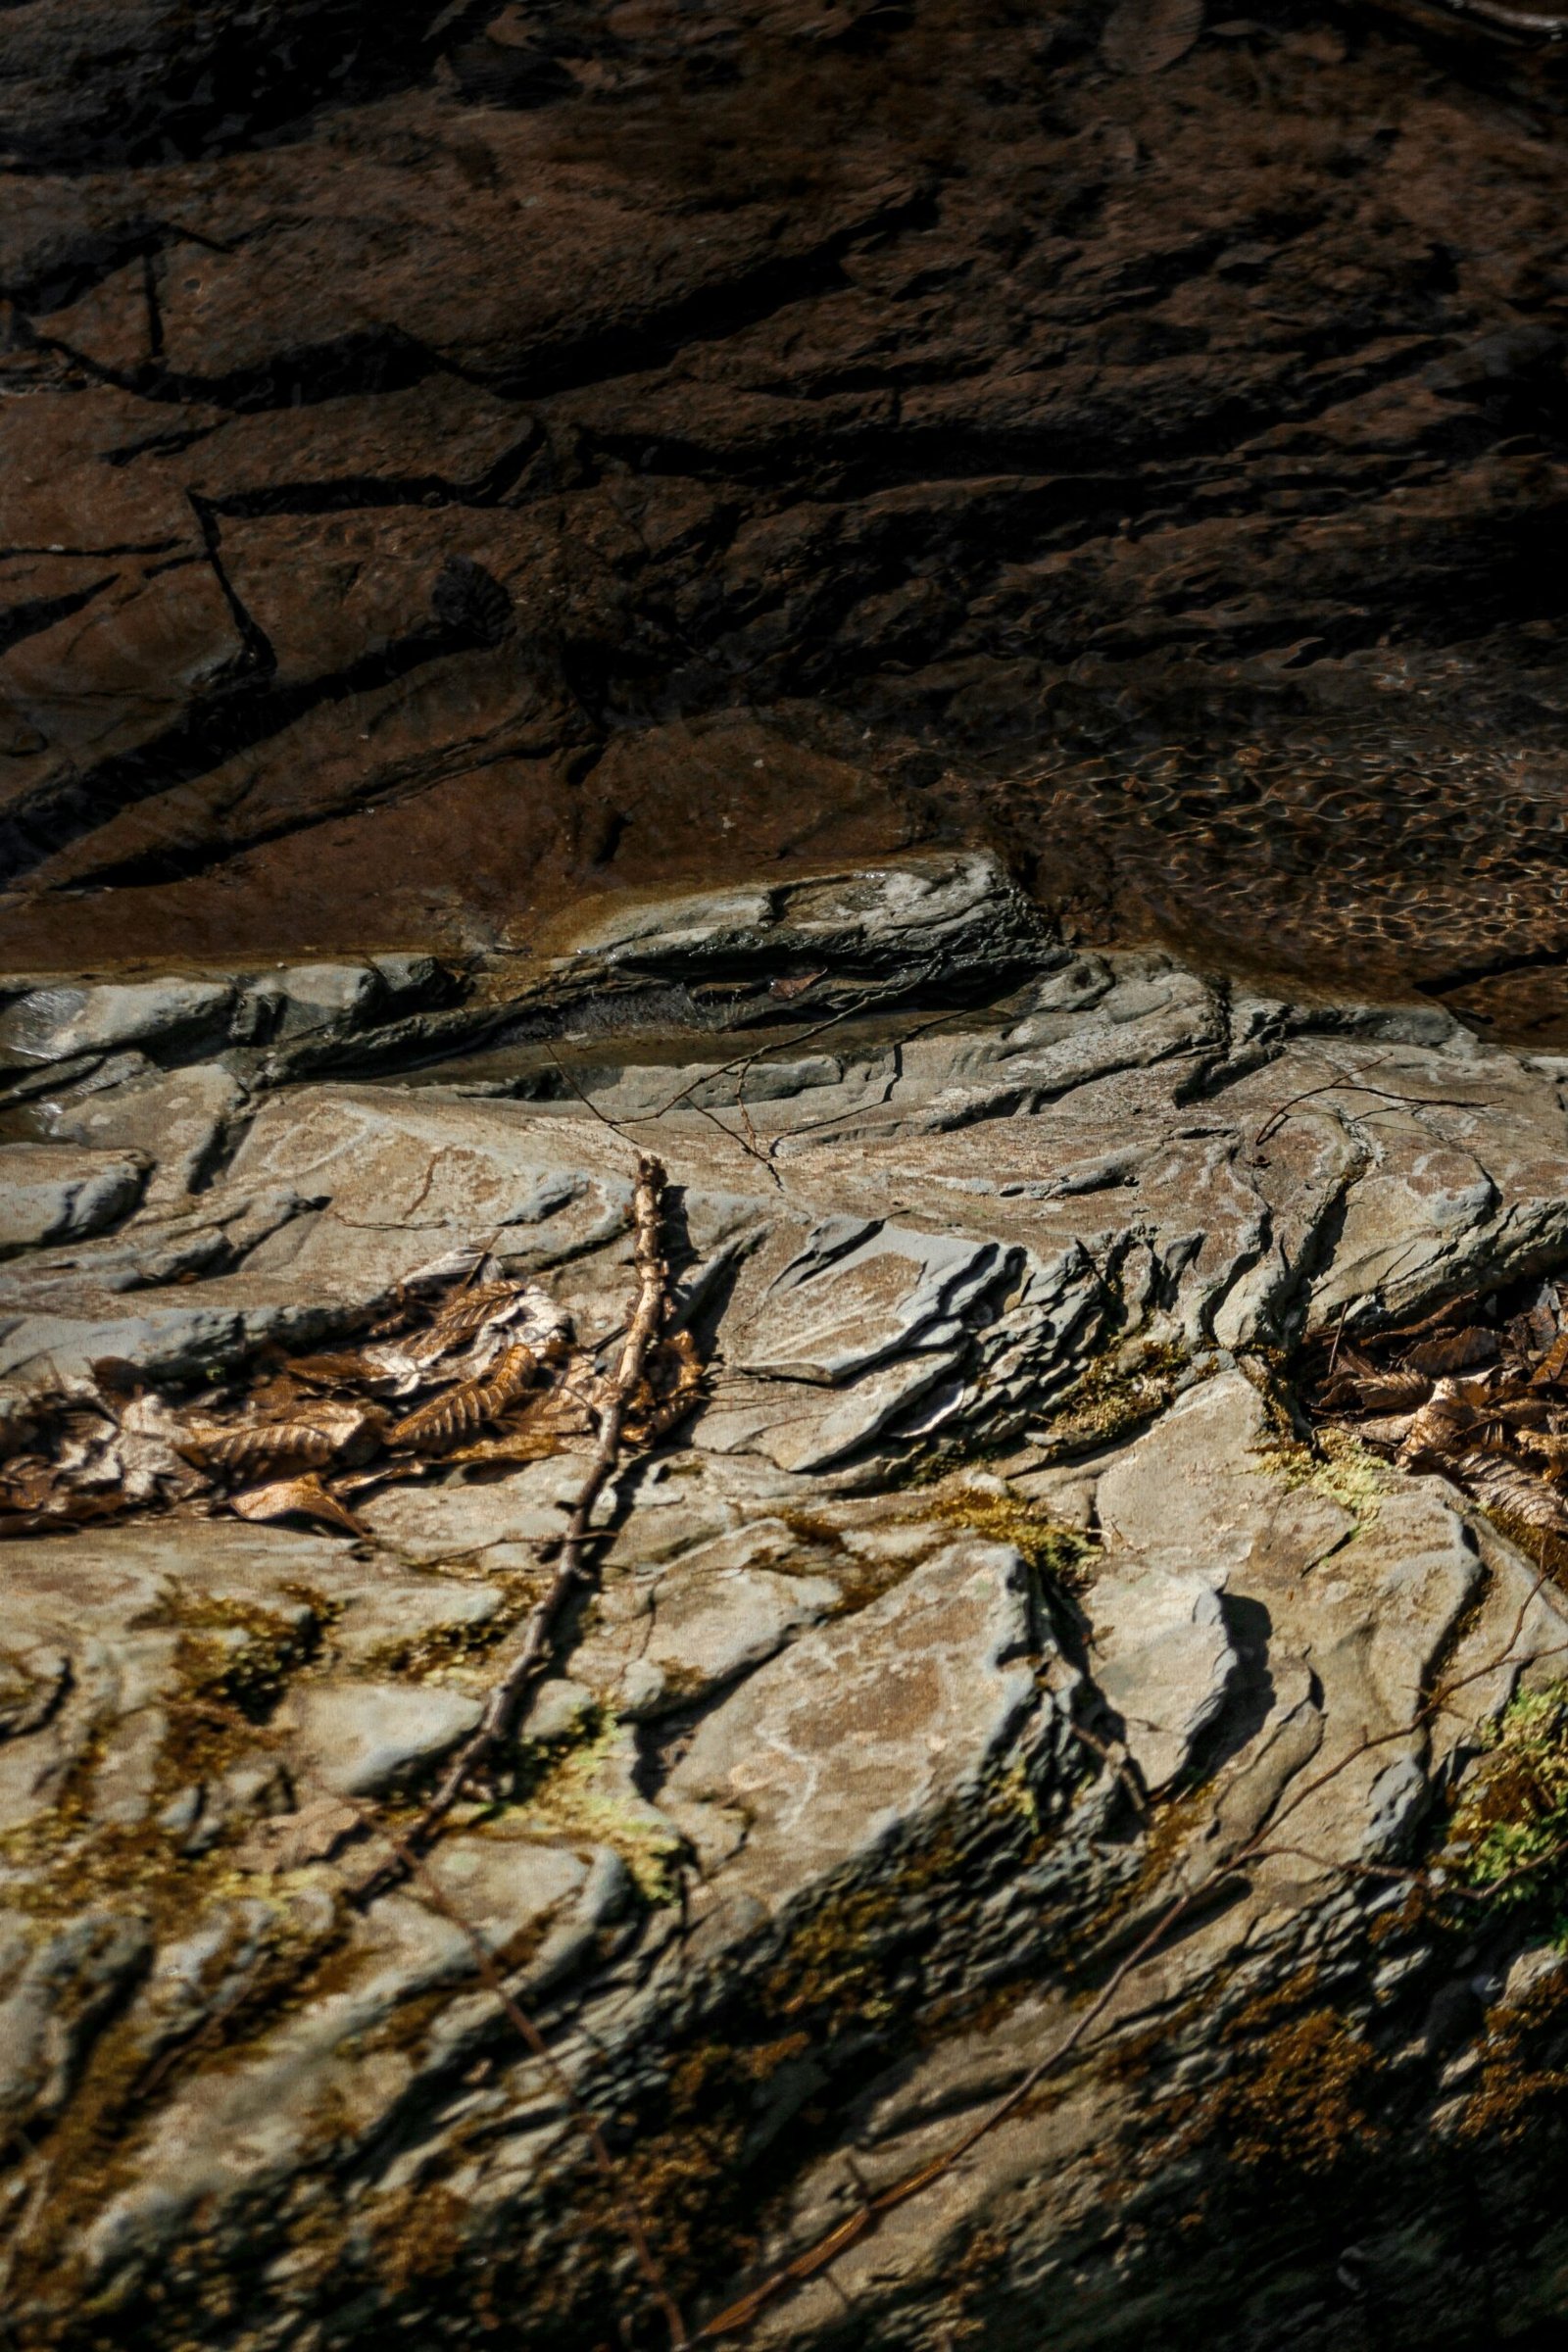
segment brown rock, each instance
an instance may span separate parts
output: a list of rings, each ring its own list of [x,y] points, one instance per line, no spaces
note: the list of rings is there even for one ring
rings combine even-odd
[[[1200,27],[1185,0],[1039,23],[1002,7],[775,9],[471,12],[366,30],[359,0],[122,11],[114,37],[49,0],[13,10],[0,100],[12,173],[0,256],[7,320],[0,626],[0,954],[69,967],[100,956],[487,943],[580,888],[737,871],[759,856],[885,854],[922,831],[1008,841],[1051,902],[1099,934],[1177,933],[1208,953],[1472,986],[1496,961],[1558,953],[1561,649],[1540,583],[1561,505],[1561,155],[1531,128],[1546,86],[1530,55],[1446,47],[1392,23],[1347,50],[1337,25]],[[451,561],[478,564],[510,602],[512,623],[443,625],[430,595]],[[759,784],[698,747],[758,725],[781,748]]]

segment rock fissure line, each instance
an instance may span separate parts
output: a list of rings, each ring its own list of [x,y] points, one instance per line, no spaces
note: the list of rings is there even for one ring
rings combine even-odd
[[[2,1171],[18,1237],[0,1279],[5,1494],[39,1505],[42,1380],[65,1390],[58,1469],[111,1515],[9,1541],[0,1710],[0,2100],[56,2169],[15,2258],[12,2303],[83,2352],[103,2296],[130,2352],[181,2326],[240,2352],[363,2297],[379,2324],[468,2325],[487,2297],[525,2301],[547,2352],[578,2352],[608,2309],[667,2334],[612,2206],[634,2212],[692,2331],[781,2278],[745,2320],[759,2343],[829,2344],[848,2301],[870,2345],[962,2294],[988,2328],[1037,2328],[1030,2281],[1073,2244],[1088,2341],[1106,2278],[1159,2279],[1173,2347],[1214,2343],[1210,2286],[1253,2309],[1224,2242],[1265,2277],[1279,2253],[1250,2150],[1354,2146],[1332,2083],[1375,2082],[1389,2156],[1339,2156],[1304,2210],[1399,2219],[1463,2147],[1537,2261],[1497,2102],[1527,2096],[1549,2145],[1555,1964],[1545,1938],[1557,1836],[1494,1809],[1568,1654],[1550,1546],[1477,1510],[1466,1470],[1404,1465],[1324,1419],[1317,1371],[1480,1345],[1443,1300],[1496,1293],[1535,1359],[1561,1329],[1559,1081],[1427,1006],[1305,1005],[1225,991],[1161,953],[1082,954],[1038,931],[979,1004],[925,1007],[1024,921],[1000,867],[934,856],[604,912],[546,971],[417,972],[398,959],[17,989],[0,1014],[18,1082]],[[667,1166],[660,1344],[693,1321],[716,1369],[665,1442],[629,1450],[563,1647],[530,1683],[484,1797],[440,1823],[439,1880],[606,2135],[612,2187],[417,1873],[358,1903],[368,1820],[406,1836],[474,1737],[548,1588],[605,1433],[596,1409],[631,1337],[632,1169],[650,1124]],[[1147,2253],[1117,2254],[1141,2180],[1187,2180],[1228,2239],[1152,2227]],[[578,1337],[567,1376],[513,1393],[513,1347],[565,1317]],[[1411,2349],[1432,2335],[1431,2273],[1397,2258]],[[1232,1079],[1196,1117],[1181,1079],[1224,1039]],[[195,1436],[202,1495],[171,1493],[172,1430]],[[212,2298],[236,2262],[268,2282],[227,2318]],[[1487,2266],[1476,2252],[1442,2286],[1473,2311]],[[1515,1399],[1520,1431],[1557,1410],[1544,1387]],[[1298,2257],[1330,2283],[1341,2247],[1315,2238]],[[308,1475],[358,1523],[323,1522]],[[549,1038],[498,1044],[509,1014]]]
[[[1121,1962],[1058,2045],[1042,2057],[1002,2098],[918,2170],[868,2195],[857,2214],[700,2327],[696,2341],[744,2334],[767,2307],[810,2279],[876,2229],[877,2222],[945,2179],[973,2148],[1016,2112],[1035,2090],[1075,2052],[1128,1981],[1177,1928],[1220,1895],[1228,1883],[1274,1856],[1302,1857],[1331,1872],[1391,1878],[1405,1883],[1421,1880],[1421,1872],[1336,1861],[1277,1842],[1262,1832],[1193,1891],[1179,1895]],[[1326,1772],[1305,1784],[1277,1812],[1281,1823],[1366,1755],[1385,1745],[1406,1740],[1423,1718],[1441,1709],[1461,1684],[1435,1692],[1409,1726],[1376,1737],[1368,1735]],[[1463,1678],[1468,1682],[1487,1678],[1511,1661],[1514,1642],[1547,1576],[1544,1569],[1521,1606],[1512,1637],[1501,1652]],[[1552,1857],[1524,1866],[1517,1877],[1552,1865]],[[1474,1900],[1489,1899],[1472,1889],[1459,1889]],[[1554,1651],[1543,1655],[1568,1653],[1567,1638]]]

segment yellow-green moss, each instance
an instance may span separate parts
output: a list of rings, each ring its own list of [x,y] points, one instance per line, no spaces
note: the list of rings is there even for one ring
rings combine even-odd
[[[531,1764],[539,1776],[519,1798],[531,1822],[561,1838],[579,1837],[613,1848],[625,1863],[645,1900],[656,1904],[673,1900],[676,1892],[675,1869],[682,1842],[655,1807],[596,1785],[605,1774],[619,1735],[619,1725],[609,1708],[592,1711],[573,1740],[525,1754],[524,1769]]]
[[[1568,1931],[1568,1682],[1558,1681],[1540,1690],[1521,1691],[1484,1735],[1486,1747],[1467,1781],[1452,1815],[1442,1861],[1462,1887],[1496,1907],[1534,1904],[1548,1908],[1558,1920],[1560,1934]]]
[[[937,1496],[932,1506],[935,1517],[971,1530],[990,1540],[1010,1544],[1038,1571],[1072,1589],[1088,1582],[1090,1564],[1099,1548],[1096,1540],[1081,1530],[1054,1519],[1045,1507],[1011,1494],[997,1494],[983,1488],[962,1486]]]
[[[1258,1449],[1252,1459],[1257,1470],[1293,1490],[1305,1489],[1324,1495],[1346,1509],[1362,1529],[1375,1523],[1383,1499],[1398,1491],[1399,1481],[1388,1464],[1348,1430],[1328,1429],[1320,1433],[1315,1446],[1290,1442]]]
[[[1129,1360],[1124,1354],[1101,1359],[1092,1365],[1054,1413],[1043,1435],[1046,1459],[1051,1460],[1096,1449],[1151,1420],[1171,1400],[1177,1381],[1189,1361],[1186,1351],[1176,1344],[1147,1345]]]

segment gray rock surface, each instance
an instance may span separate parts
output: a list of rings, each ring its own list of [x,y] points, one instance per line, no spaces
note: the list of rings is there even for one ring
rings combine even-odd
[[[0,1252],[8,1253],[38,1245],[83,1238],[117,1222],[136,1201],[142,1190],[145,1170],[141,1162],[114,1152],[70,1152],[50,1146],[20,1144],[0,1145]]]
[[[956,1791],[975,1786],[1028,1714],[1034,1693],[1032,1610],[1024,1565],[1009,1547],[971,1542],[947,1547],[868,1607],[840,1623],[800,1636],[781,1656],[753,1675],[741,1691],[706,1719],[662,1790],[664,1805],[710,1873],[723,1861],[726,1892],[773,1910],[816,1879],[867,1862],[880,1848],[919,1837],[922,1826]]]
[[[24,994],[0,1016],[0,1053],[43,1064],[215,1029],[232,1002],[232,987],[220,982],[172,977],[153,981],[44,988]]]
[[[1567,1256],[1561,1064],[1486,1048],[1445,1017],[1245,999],[1154,955],[1081,956],[1037,943],[1035,969],[989,1006],[864,1008],[808,1047],[794,1014],[777,1030],[561,1039],[581,1088],[541,1089],[530,1039],[368,1077],[295,1075],[244,1039],[215,1059],[79,1068],[80,1011],[52,1031],[75,1052],[5,1151],[73,1203],[128,1170],[115,1232],[43,1224],[0,1271],[1,1361],[13,1412],[112,1355],[156,1386],[103,1435],[105,1474],[145,1506],[120,1521],[8,1544],[0,1642],[0,2102],[14,2129],[12,2307],[39,2342],[189,2340],[254,2352],[397,2329],[458,2339],[502,2289],[537,2315],[542,2347],[589,2345],[630,2297],[569,2104],[611,2115],[651,2217],[702,2216],[673,2272],[694,2315],[849,2221],[860,2197],[925,2167],[1033,2067],[1050,2080],[757,2323],[759,2342],[934,2346],[972,2318],[1000,2344],[1034,2342],[1048,2306],[1075,2344],[1120,2348],[1126,2311],[1187,2342],[1218,2277],[1244,2303],[1298,2180],[1249,2206],[1240,2107],[1266,2019],[1318,2035],[1280,2143],[1363,2064],[1390,2120],[1359,2195],[1417,2300],[1427,2275],[1398,2232],[1437,2198],[1504,2036],[1556,1996],[1528,1914],[1491,1913],[1468,1944],[1407,1898],[1452,1798],[1520,1682],[1550,1686],[1568,1640],[1564,1597],[1453,1486],[1303,1443],[1290,1413],[1291,1353],[1306,1332],[1358,1327]],[[363,1499],[364,1537],[218,1517],[157,1483],[163,1388],[353,1327],[418,1270],[499,1261],[545,1284],[590,1350],[617,1344],[630,1291],[630,1181],[640,1146],[668,1161],[677,1297],[709,1363],[699,1408],[602,1499],[599,1581],[531,1704],[494,1801],[459,1811],[421,1879],[362,1902],[361,1804],[405,1814],[479,1710],[582,1485],[587,1439],[527,1464],[444,1469]],[[907,877],[644,906],[583,944],[596,969],[766,974],[768,956],[817,954],[912,990],[921,958],[981,952],[995,874],[926,858]],[[403,977],[365,965],[280,974],[269,1034],[282,1046],[395,1012]],[[485,1986],[457,1911],[486,1941],[551,2055],[519,2041]],[[49,2151],[114,2142],[115,2162],[55,2177]],[[1330,2301],[1344,2237],[1299,2257]]]
[[[475,1726],[481,1710],[478,1700],[455,1691],[366,1680],[302,1690],[290,1711],[305,1774],[332,1793],[361,1797],[381,1793],[423,1765],[441,1759]]]

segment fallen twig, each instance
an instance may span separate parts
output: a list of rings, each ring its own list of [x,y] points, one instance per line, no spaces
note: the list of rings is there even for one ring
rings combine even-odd
[[[662,1212],[666,1174],[662,1161],[640,1153],[633,1199],[634,1255],[639,1287],[616,1365],[598,1409],[599,1441],[569,1519],[551,1585],[525,1622],[520,1642],[500,1680],[493,1686],[478,1726],[462,1748],[427,1806],[406,1834],[406,1843],[415,1850],[425,1845],[476,1773],[492,1758],[509,1734],[527,1690],[549,1662],[552,1640],[566,1606],[588,1581],[593,1512],[619,1460],[625,1419],[642,1385],[648,1356],[668,1312],[668,1267],[662,1249]],[[363,1900],[388,1883],[384,1869],[361,1892]]]
[[[1254,1152],[1284,1124],[1292,1110],[1299,1104],[1322,1095],[1337,1093],[1360,1093],[1404,1107],[1440,1107],[1484,1108],[1486,1104],[1458,1098],[1421,1097],[1370,1085],[1358,1072],[1342,1074],[1303,1090],[1290,1098],[1265,1118],[1252,1138],[1251,1149]],[[1391,1056],[1385,1055],[1372,1062],[1361,1065],[1362,1071],[1384,1067]]]

